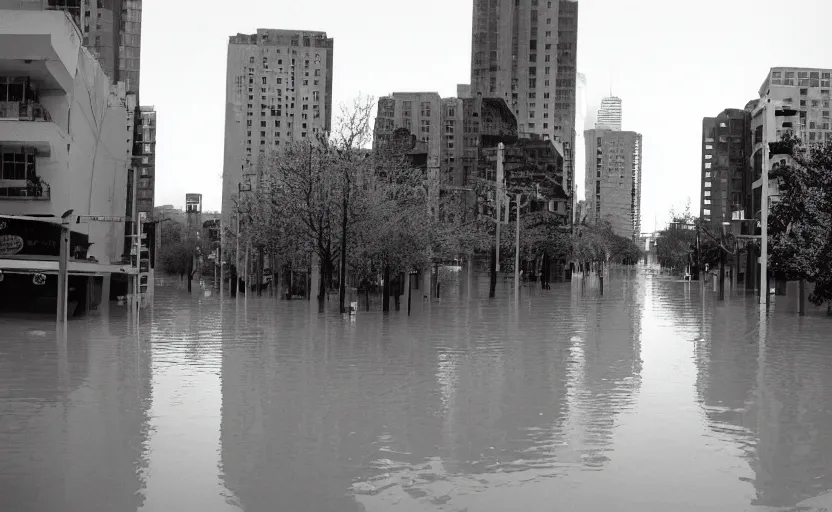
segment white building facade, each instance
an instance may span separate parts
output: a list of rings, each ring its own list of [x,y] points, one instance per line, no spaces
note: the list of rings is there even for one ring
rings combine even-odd
[[[128,175],[133,134],[128,112],[131,100],[123,83],[113,85],[91,53],[83,47],[81,33],[69,15],[63,11],[3,10],[0,14],[0,207],[0,214],[10,216],[38,216],[59,218],[65,211],[72,210],[75,215],[124,216],[127,211]],[[71,233],[89,236],[83,264],[77,261],[71,264],[70,273],[93,261],[103,265],[119,265],[124,251],[124,223],[117,222],[72,224]],[[58,260],[47,255],[39,256],[32,240],[27,240],[25,234],[12,232],[9,222],[0,222],[0,270],[20,266],[13,260],[30,251],[29,259]],[[114,270],[101,267],[98,275]]]

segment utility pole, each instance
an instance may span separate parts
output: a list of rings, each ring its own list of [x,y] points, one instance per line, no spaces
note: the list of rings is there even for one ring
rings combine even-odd
[[[720,253],[719,283],[719,292],[718,301],[724,301],[725,297],[725,272],[727,253],[727,249],[726,245],[727,241],[726,232],[726,222],[722,222],[722,231]]]
[[[235,257],[236,283],[237,294],[240,294],[240,225],[241,227],[240,218],[240,208],[242,185],[239,181],[238,184],[237,208],[236,215],[236,237],[235,235],[236,243]]]
[[[496,207],[496,216],[497,220],[496,229],[496,271],[500,272],[500,225],[502,221],[503,184],[504,178],[504,144],[499,142],[497,152],[497,174],[496,178],[497,182],[495,199]]]
[[[504,147],[503,143],[498,143],[497,154],[497,160],[495,196],[495,211],[496,233],[496,240],[492,255],[493,260],[491,266],[490,276],[489,297],[493,298],[495,294],[497,278],[500,267],[500,233],[502,218],[503,183],[504,177]]]
[[[771,138],[772,133],[776,134],[775,127],[776,119],[775,106],[768,98],[764,107],[763,147],[762,171],[760,180],[761,184],[761,250],[760,263],[761,267],[760,278],[760,304],[764,305],[768,303],[769,296],[768,273],[768,216],[769,190],[768,188],[770,159],[770,150],[768,142]]]
[[[521,198],[521,193],[516,193],[516,215],[515,250],[515,282],[514,286],[515,290],[515,301],[519,300],[520,284],[520,220]]]
[[[224,284],[223,261],[223,247],[224,235],[223,230],[222,217],[220,217],[220,244],[218,248],[217,255],[219,262],[219,278],[220,301],[224,300]]]
[[[138,170],[134,168],[133,175],[132,216],[134,237],[134,248],[136,255],[136,273],[133,278],[134,287],[133,292],[133,300],[132,307],[137,311],[139,310],[141,297],[140,294],[140,279],[139,274],[141,254],[141,228],[138,213],[137,193],[138,189]],[[137,326],[138,324],[138,316],[137,318]]]
[[[61,328],[65,328],[67,320],[68,284],[68,272],[70,233],[69,217],[72,213],[72,209],[62,216],[59,252],[59,265],[57,295],[57,325]]]

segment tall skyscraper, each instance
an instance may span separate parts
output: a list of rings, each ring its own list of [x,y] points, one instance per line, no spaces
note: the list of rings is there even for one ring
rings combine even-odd
[[[598,112],[597,120],[595,125],[596,129],[607,129],[619,132],[622,128],[622,101],[620,97],[610,96],[602,99],[601,106]]]
[[[587,209],[586,214],[587,223],[595,224],[600,221],[608,221],[617,235],[635,239],[641,232],[642,138],[641,134],[634,132],[615,131],[604,129],[585,130],[586,148],[586,173],[585,184]]]
[[[560,143],[564,158],[565,187],[571,195],[574,191],[575,103],[578,14],[578,2],[566,0],[474,0],[472,38],[471,83],[472,95],[503,98],[517,117],[518,133],[521,137],[539,136]]]
[[[585,198],[585,192],[582,188],[585,181],[585,147],[584,130],[586,129],[587,99],[588,93],[586,76],[582,73],[578,73],[576,90],[575,141],[574,164],[575,174],[576,194],[575,203]],[[575,219],[578,223],[580,218],[576,207],[575,212]]]
[[[331,130],[333,59],[334,40],[327,37],[325,32],[259,29],[256,34],[239,34],[229,38],[227,62],[224,163],[223,172],[223,223],[228,226],[234,207],[234,199],[240,188],[257,187],[259,170],[269,155],[284,148],[293,142],[316,137]]]

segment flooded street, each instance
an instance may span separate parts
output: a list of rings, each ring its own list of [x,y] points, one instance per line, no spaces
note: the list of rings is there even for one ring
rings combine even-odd
[[[162,288],[135,333],[124,308],[114,308],[108,318],[94,317],[70,322],[68,343],[56,342],[53,325],[47,320],[0,317],[0,509],[12,511],[383,511],[628,510],[651,511],[783,511],[832,489],[832,320],[818,314],[801,318],[775,307],[761,326],[755,298],[733,298],[717,304],[713,291],[640,272],[612,275],[601,298],[593,283],[553,283],[551,291],[525,287],[518,308],[502,283],[496,300],[487,299],[487,281],[481,280],[472,296],[454,283],[440,302],[426,303],[420,298],[409,318],[405,301],[399,313],[362,312],[349,320],[333,312],[320,314],[306,302],[258,298],[221,300],[171,287]]]

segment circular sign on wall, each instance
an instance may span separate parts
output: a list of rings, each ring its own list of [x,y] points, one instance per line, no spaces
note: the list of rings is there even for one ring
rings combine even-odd
[[[43,273],[33,274],[33,284],[37,285],[38,286],[42,286],[46,284],[46,275],[42,274]]]
[[[17,254],[22,250],[24,245],[22,237],[15,235],[6,234],[8,235],[0,235],[0,256],[8,256]]]

